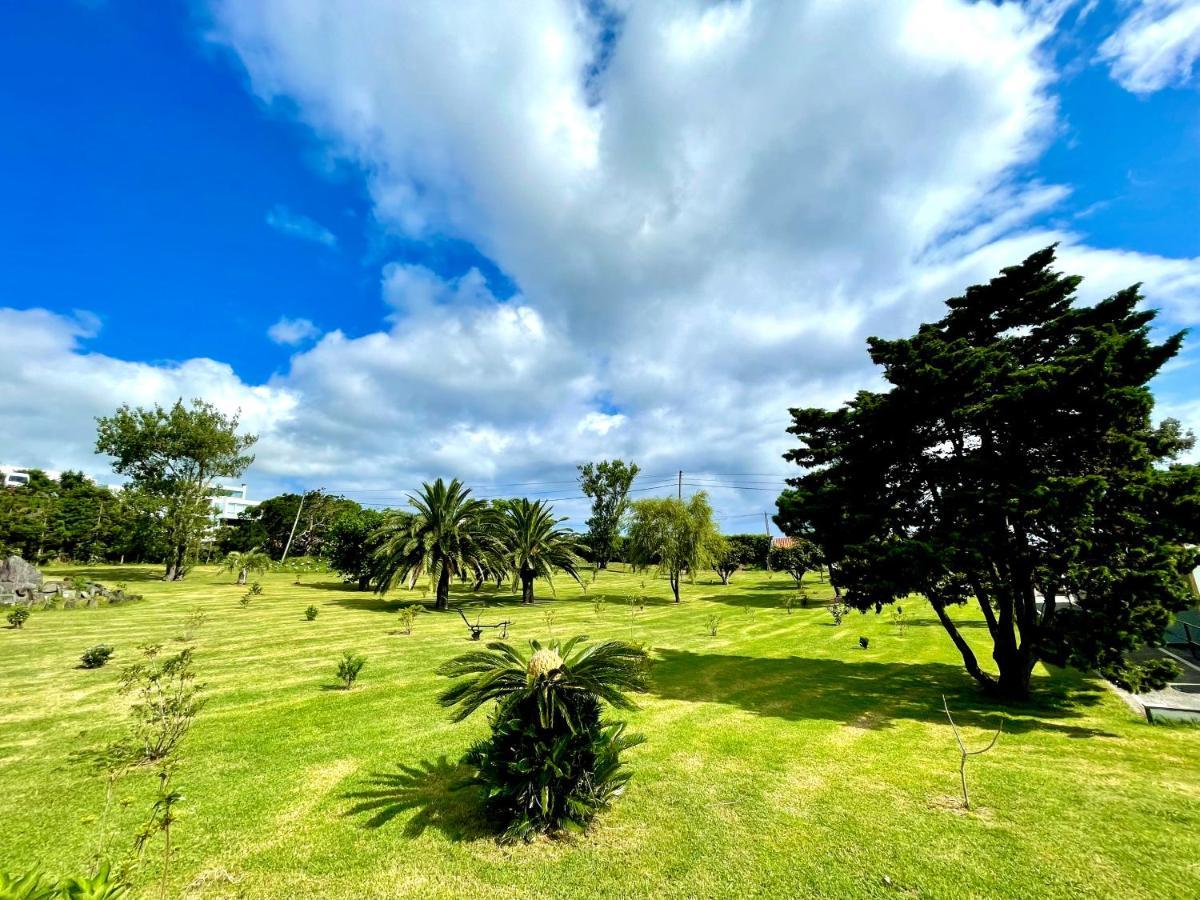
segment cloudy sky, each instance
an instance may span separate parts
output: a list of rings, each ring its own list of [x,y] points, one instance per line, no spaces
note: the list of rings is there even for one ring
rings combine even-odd
[[[642,496],[665,491],[682,468],[686,490],[709,488],[727,531],[758,528],[785,474],[787,406],[835,404],[878,379],[865,356],[866,335],[898,336],[939,315],[939,302],[1043,245],[1059,241],[1062,267],[1085,275],[1085,301],[1139,280],[1165,331],[1200,322],[1200,2],[1185,0],[996,3],[953,0],[462,0],[453,4],[378,0],[223,0],[206,4],[50,0],[9,6],[0,39],[0,82],[6,137],[0,144],[0,463],[105,473],[106,461],[93,455],[94,417],[118,406],[202,396],[233,412],[261,438],[247,479],[256,498],[284,489],[325,487],[379,505],[395,504],[424,477],[460,475],[483,493],[573,498],[576,463],[616,455],[642,464]],[[1160,410],[1200,427],[1196,340],[1155,384]],[[561,498],[558,508],[578,520],[584,504]]]

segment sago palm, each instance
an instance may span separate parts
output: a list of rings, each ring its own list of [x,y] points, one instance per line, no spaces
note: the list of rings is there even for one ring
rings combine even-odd
[[[634,707],[626,692],[645,691],[648,658],[643,649],[617,640],[581,647],[584,637],[576,637],[565,644],[531,641],[528,659],[508,643],[492,642],[486,650],[467,653],[445,663],[438,672],[463,679],[439,698],[442,705],[454,708],[453,719],[458,722],[491,701],[497,701],[491,717],[492,736],[472,746],[463,761],[475,768],[475,781],[484,788],[486,808],[502,825],[504,839],[531,839],[538,834],[585,827],[592,817],[622,792],[631,775],[621,764],[620,753],[644,741],[641,735],[626,735],[624,722],[601,722],[602,701],[620,709]]]
[[[238,572],[237,584],[242,585],[246,584],[248,573],[261,573],[267,571],[271,561],[269,556],[260,548],[257,547],[247,551],[231,551],[225,558],[223,562],[223,570],[229,572]]]
[[[523,497],[506,504],[499,523],[499,537],[505,567],[511,572],[514,586],[519,582],[522,589],[522,604],[534,603],[534,584],[536,579],[543,578],[550,582],[556,569],[562,570],[579,583],[578,568],[582,561],[578,553],[579,546],[577,537],[569,530],[558,526],[566,518],[556,518],[546,501],[531,502]]]
[[[397,581],[404,582],[410,587],[425,573],[436,586],[436,609],[447,609],[450,581],[453,576],[472,576],[478,581],[493,572],[497,550],[486,502],[471,498],[469,490],[457,478],[447,484],[440,478],[431,484],[427,482],[416,495],[409,495],[409,501],[416,511],[412,517],[384,527],[376,557],[377,568],[376,591],[381,594]]]

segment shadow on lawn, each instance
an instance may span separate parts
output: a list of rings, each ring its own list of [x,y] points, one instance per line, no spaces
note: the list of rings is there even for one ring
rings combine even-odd
[[[413,766],[400,766],[398,772],[373,774],[363,789],[348,793],[344,797],[355,802],[344,815],[351,816],[367,815],[363,826],[376,829],[387,824],[399,814],[415,810],[404,829],[404,836],[417,837],[432,826],[452,841],[469,840],[493,834],[484,817],[479,792],[470,784],[471,770],[460,763],[452,763],[443,755],[435,761],[427,760]]]
[[[1003,716],[1005,732],[1051,731],[1075,738],[1113,735],[1096,729],[1061,723],[1080,716],[1073,706],[1096,704],[1103,692],[1087,681],[1082,674],[1069,670],[1057,671],[1053,677],[1035,678],[1035,700],[1022,704],[996,704],[979,693],[961,667],[943,663],[893,663],[796,657],[770,658],[708,654],[661,648],[652,671],[650,693],[666,699],[727,704],[761,715],[791,720],[820,719],[840,721],[856,727],[889,728],[893,720],[904,719],[945,723],[941,697],[944,693],[959,723],[987,729],[995,727],[997,716]]]

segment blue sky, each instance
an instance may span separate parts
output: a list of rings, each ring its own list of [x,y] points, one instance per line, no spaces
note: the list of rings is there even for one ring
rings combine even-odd
[[[1167,328],[1193,326],[1200,280],[1200,106],[1194,63],[1200,36],[1147,50],[1142,27],[1173,15],[1184,33],[1196,4],[1174,0],[1000,6],[941,0],[909,12],[742,3],[589,4],[582,20],[565,0],[432,8],[375,2],[348,3],[324,22],[307,1],[203,4],[49,1],[10,5],[0,39],[0,86],[9,138],[0,143],[0,306],[11,310],[9,335],[69,356],[60,385],[13,377],[5,388],[81,418],[52,448],[35,442],[13,448],[24,464],[90,467],[89,418],[116,404],[204,392],[242,413],[264,437],[252,477],[265,491],[302,485],[398,490],[432,474],[462,474],[481,484],[570,478],[573,463],[603,455],[636,456],[651,470],[779,474],[786,406],[835,401],[872,379],[861,340],[868,333],[898,333],[937,313],[936,302],[1045,241],[1064,241],[1067,259],[1101,291],[1142,279]],[[1200,421],[1190,354],[1158,384],[1166,411]],[[732,489],[721,499],[729,514],[750,517],[763,498]],[[11,398],[5,416],[35,413]]]

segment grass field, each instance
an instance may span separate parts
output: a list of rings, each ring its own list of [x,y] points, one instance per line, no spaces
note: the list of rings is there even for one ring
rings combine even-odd
[[[446,682],[433,673],[439,662],[471,646],[457,614],[422,614],[411,635],[398,634],[396,610],[421,594],[400,592],[382,600],[344,587],[333,576],[268,574],[263,595],[244,610],[229,576],[200,568],[181,583],[163,584],[151,568],[62,569],[142,591],[145,601],[125,606],[35,613],[23,630],[0,629],[0,871],[43,866],[56,876],[86,870],[96,854],[106,785],[79,756],[122,735],[127,706],[116,690],[120,670],[146,641],[176,646],[187,614],[199,605],[209,616],[193,642],[198,673],[211,698],[183,746],[176,782],[186,797],[174,836],[172,896],[247,897],[869,896],[976,897],[1195,897],[1200,895],[1200,729],[1147,726],[1096,680],[1071,672],[1038,673],[1036,705],[1004,710],[979,699],[944,633],[922,601],[904,604],[910,624],[902,635],[889,616],[851,614],[839,628],[821,604],[829,589],[809,576],[814,605],[787,613],[782,602],[795,591],[785,576],[740,572],[729,587],[707,577],[684,587],[684,604],[670,604],[665,580],[603,572],[586,593],[560,578],[557,599],[522,609],[507,592],[454,597],[489,604],[483,620],[514,619],[512,639],[580,634],[644,641],[656,659],[651,686],[630,722],[650,739],[628,755],[635,776],[626,795],[583,838],[504,848],[488,835],[472,791],[455,790],[462,750],[487,729],[483,715],[454,726],[434,699]],[[108,828],[110,853],[126,853],[154,792],[148,771],[120,782]],[[957,748],[941,708],[944,693],[971,743],[985,743],[1001,719],[1005,729],[996,749],[969,764],[973,810],[960,809]],[[354,691],[335,690],[335,659],[351,647],[369,660]],[[108,668],[76,669],[81,651],[102,641],[117,647]],[[981,625],[964,612],[964,631],[980,644]],[[645,610],[632,612],[624,598],[645,591]],[[155,897],[153,856],[141,891]],[[311,603],[321,610],[315,622],[302,615]],[[715,637],[705,625],[720,616]]]

